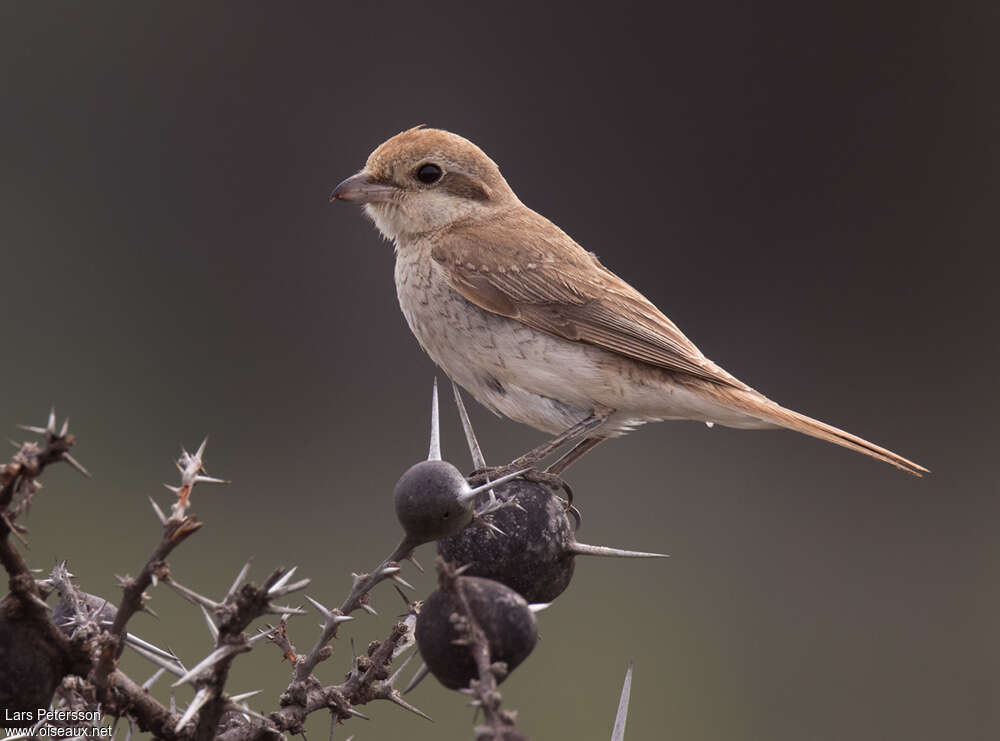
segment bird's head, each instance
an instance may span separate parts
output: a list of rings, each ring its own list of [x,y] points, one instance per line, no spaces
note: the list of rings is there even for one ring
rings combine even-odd
[[[459,222],[489,217],[498,210],[518,201],[494,162],[476,145],[464,138],[446,131],[417,127],[403,132],[384,142],[371,154],[363,170],[338,185],[330,196],[331,202],[338,200],[361,204],[385,237],[393,241],[442,229]]]

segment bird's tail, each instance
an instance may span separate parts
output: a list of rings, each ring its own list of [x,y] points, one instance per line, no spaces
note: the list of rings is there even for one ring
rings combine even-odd
[[[919,478],[930,470],[889,450],[850,433],[786,408],[762,397],[752,398],[748,393],[740,405],[746,411],[766,422],[836,444],[890,464]]]

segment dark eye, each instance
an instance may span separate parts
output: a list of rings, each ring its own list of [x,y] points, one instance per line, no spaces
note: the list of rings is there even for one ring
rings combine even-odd
[[[417,171],[416,176],[422,183],[429,184],[437,182],[441,177],[443,173],[440,167],[432,163],[428,163],[421,166]]]

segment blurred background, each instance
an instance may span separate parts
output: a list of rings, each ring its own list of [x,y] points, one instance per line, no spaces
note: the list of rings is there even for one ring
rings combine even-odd
[[[923,481],[828,444],[781,432],[745,432],[680,423],[654,425],[601,447],[571,471],[586,542],[669,552],[668,562],[579,561],[573,585],[541,618],[542,642],[502,691],[534,738],[608,739],[626,663],[636,663],[628,739],[846,739],[994,739],[999,731],[997,420],[997,10],[993,3],[743,3],[586,7],[578,4],[7,2],[0,4],[0,210],[3,292],[0,427],[20,440],[15,423],[42,424],[51,404],[79,436],[76,453],[93,480],[60,466],[49,471],[29,518],[32,566],[47,568],[66,557],[84,589],[118,600],[113,573],[136,573],[159,536],[147,495],[168,506],[176,454],[210,434],[206,468],[232,485],[195,490],[194,510],[207,526],[170,559],[178,581],[219,596],[250,554],[258,582],[277,565],[295,565],[314,580],[308,594],[338,604],[355,572],[373,567],[398,540],[390,493],[400,472],[425,454],[432,367],[405,326],[394,295],[392,250],[354,208],[326,202],[332,186],[361,167],[372,148],[400,130],[423,122],[464,134],[491,154],[523,201],[552,219],[662,308],[709,357],[780,402],[880,443],[934,469]],[[374,722],[352,721],[337,738],[470,738],[471,709],[431,679],[408,698],[437,720],[433,726],[383,702],[368,707]],[[162,586],[130,628],[193,663],[210,649],[201,617]],[[403,602],[384,584],[373,595],[381,616],[350,624],[319,674],[325,684],[341,680],[351,649],[383,636]],[[253,707],[269,713],[290,675],[277,650],[266,645],[237,661],[230,690],[266,689]],[[542,435],[470,407],[488,461],[499,464],[542,440]],[[471,467],[449,395],[443,399],[445,457]],[[307,651],[318,631],[313,615],[291,621],[292,640]],[[124,664],[140,681],[153,671],[132,655]],[[425,596],[434,580],[405,569]],[[326,734],[328,717],[316,714],[309,732]]]

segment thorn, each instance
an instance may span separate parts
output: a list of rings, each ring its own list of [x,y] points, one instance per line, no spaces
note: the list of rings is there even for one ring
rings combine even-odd
[[[420,563],[417,560],[412,554],[406,558],[409,560],[419,572],[424,573],[424,569]]]
[[[9,438],[6,438],[7,442],[13,447],[17,450],[20,450],[21,446],[22,445]]]
[[[208,436],[206,436],[198,448],[193,458],[200,464],[208,441]]]
[[[71,455],[67,452],[63,452],[61,455],[61,459],[68,463],[68,464],[82,475],[88,478],[92,478],[92,477],[88,470]]]
[[[367,720],[371,720],[370,717],[352,708],[346,708],[345,711],[349,714],[362,719]]]
[[[431,420],[431,427],[428,461],[441,461],[441,456],[440,439],[438,391],[437,378],[435,377],[433,382]]]
[[[612,734],[611,741],[624,741],[625,730],[630,696],[633,670],[633,665],[631,661],[628,666],[621,694]]]
[[[280,616],[289,615],[300,615],[309,614],[304,609],[297,607],[274,605],[269,605],[264,614],[275,614]]]
[[[382,575],[388,577],[399,573],[402,569],[398,566],[386,566],[381,572]]]
[[[175,581],[172,577],[163,581],[176,591],[183,597],[194,604],[198,604],[203,605],[209,609],[214,611],[219,609],[222,606],[211,599],[199,594]]]
[[[279,628],[273,626],[268,630],[261,630],[255,635],[250,637],[248,641],[251,645],[260,640],[273,637],[278,632]]]
[[[415,654],[410,654],[389,678],[388,680],[388,684],[391,688],[395,683],[399,676],[405,668],[410,662]]]
[[[156,646],[144,640],[133,634],[127,632],[125,635],[125,641],[134,648],[139,647],[156,654],[169,661],[176,661],[177,657],[171,653]]]
[[[433,719],[425,713],[402,699],[397,690],[392,690],[388,698],[391,702],[433,723]]]
[[[223,600],[223,603],[227,602],[233,597],[245,578],[252,564],[252,558],[246,562],[237,575],[232,585],[227,592]]]
[[[361,604],[359,607],[371,615],[376,616],[378,615],[377,611],[369,604]]]
[[[286,595],[304,588],[311,583],[311,579],[306,578],[276,590],[273,586],[269,591],[269,596],[277,597]]]
[[[198,675],[203,671],[213,666],[222,660],[236,653],[240,652],[241,648],[231,645],[224,645],[214,650],[194,667],[187,672],[170,686],[176,687],[187,682]]]
[[[170,491],[175,494],[180,494],[182,487],[180,486],[174,486],[169,484],[163,483],[164,487]]]
[[[328,621],[334,618],[334,614],[326,607],[308,595],[305,595],[305,598],[317,609],[324,618],[324,619]]]
[[[53,609],[49,605],[33,592],[28,592],[27,595],[31,602],[37,606],[47,611],[51,611]]]
[[[402,692],[403,695],[407,694],[418,686],[423,679],[429,674],[429,669],[425,663],[423,663],[411,679],[407,686]]]
[[[498,527],[493,523],[489,521],[483,520],[481,522],[481,526],[501,536],[506,537],[506,533]]]
[[[290,569],[275,582],[268,590],[268,594],[270,595],[284,586],[293,575],[297,569],[297,566]]]
[[[568,551],[572,554],[622,558],[668,558],[670,555],[649,552],[633,551],[601,546],[595,546],[574,542],[569,545]]]
[[[195,696],[174,728],[174,733],[179,733],[210,698],[211,700],[212,690],[208,687],[203,687],[197,691]]]
[[[46,428],[46,432],[54,435],[56,431],[56,416],[55,411],[53,406],[50,410]]]
[[[407,589],[414,590],[415,592],[415,587],[398,575],[394,575],[390,578],[393,582]]]
[[[159,679],[166,670],[165,668],[161,667],[147,680],[141,685],[142,689],[147,690]]]
[[[242,703],[237,705],[243,715],[252,717],[265,722],[270,721],[267,717],[249,708],[245,703]],[[246,693],[249,694],[256,694],[256,692],[252,693]]]
[[[219,630],[211,616],[204,606],[199,603],[199,607],[203,615],[211,635],[214,641],[217,641],[219,636]]]
[[[162,525],[166,525],[167,519],[161,509],[150,495],[149,500],[156,515]]]
[[[199,474],[193,478],[193,483],[202,483],[225,484],[233,483],[231,481],[215,477]]]
[[[186,672],[179,662],[175,663],[169,662],[152,652],[135,645],[130,642],[129,645],[136,653],[176,676],[181,676]]]
[[[68,432],[69,424],[69,418],[67,417],[64,422],[62,426],[58,435],[59,438],[65,438]]]
[[[499,478],[492,482],[488,482],[478,487],[471,489],[459,496],[464,500],[472,499],[480,493],[520,476],[528,472],[531,468],[526,468],[506,475]]]
[[[46,433],[46,428],[42,427],[19,424],[17,426],[21,429],[37,434],[41,435]]]
[[[452,385],[453,391],[461,422],[466,438],[474,468],[477,470],[486,468],[486,462],[475,434],[458,386],[453,380]]]
[[[261,693],[264,690],[256,690],[254,691],[247,692],[237,695],[235,695],[229,698],[231,702],[237,703]]]
[[[529,609],[532,613],[536,614],[545,610],[549,608],[552,603],[534,603],[528,605]]]

